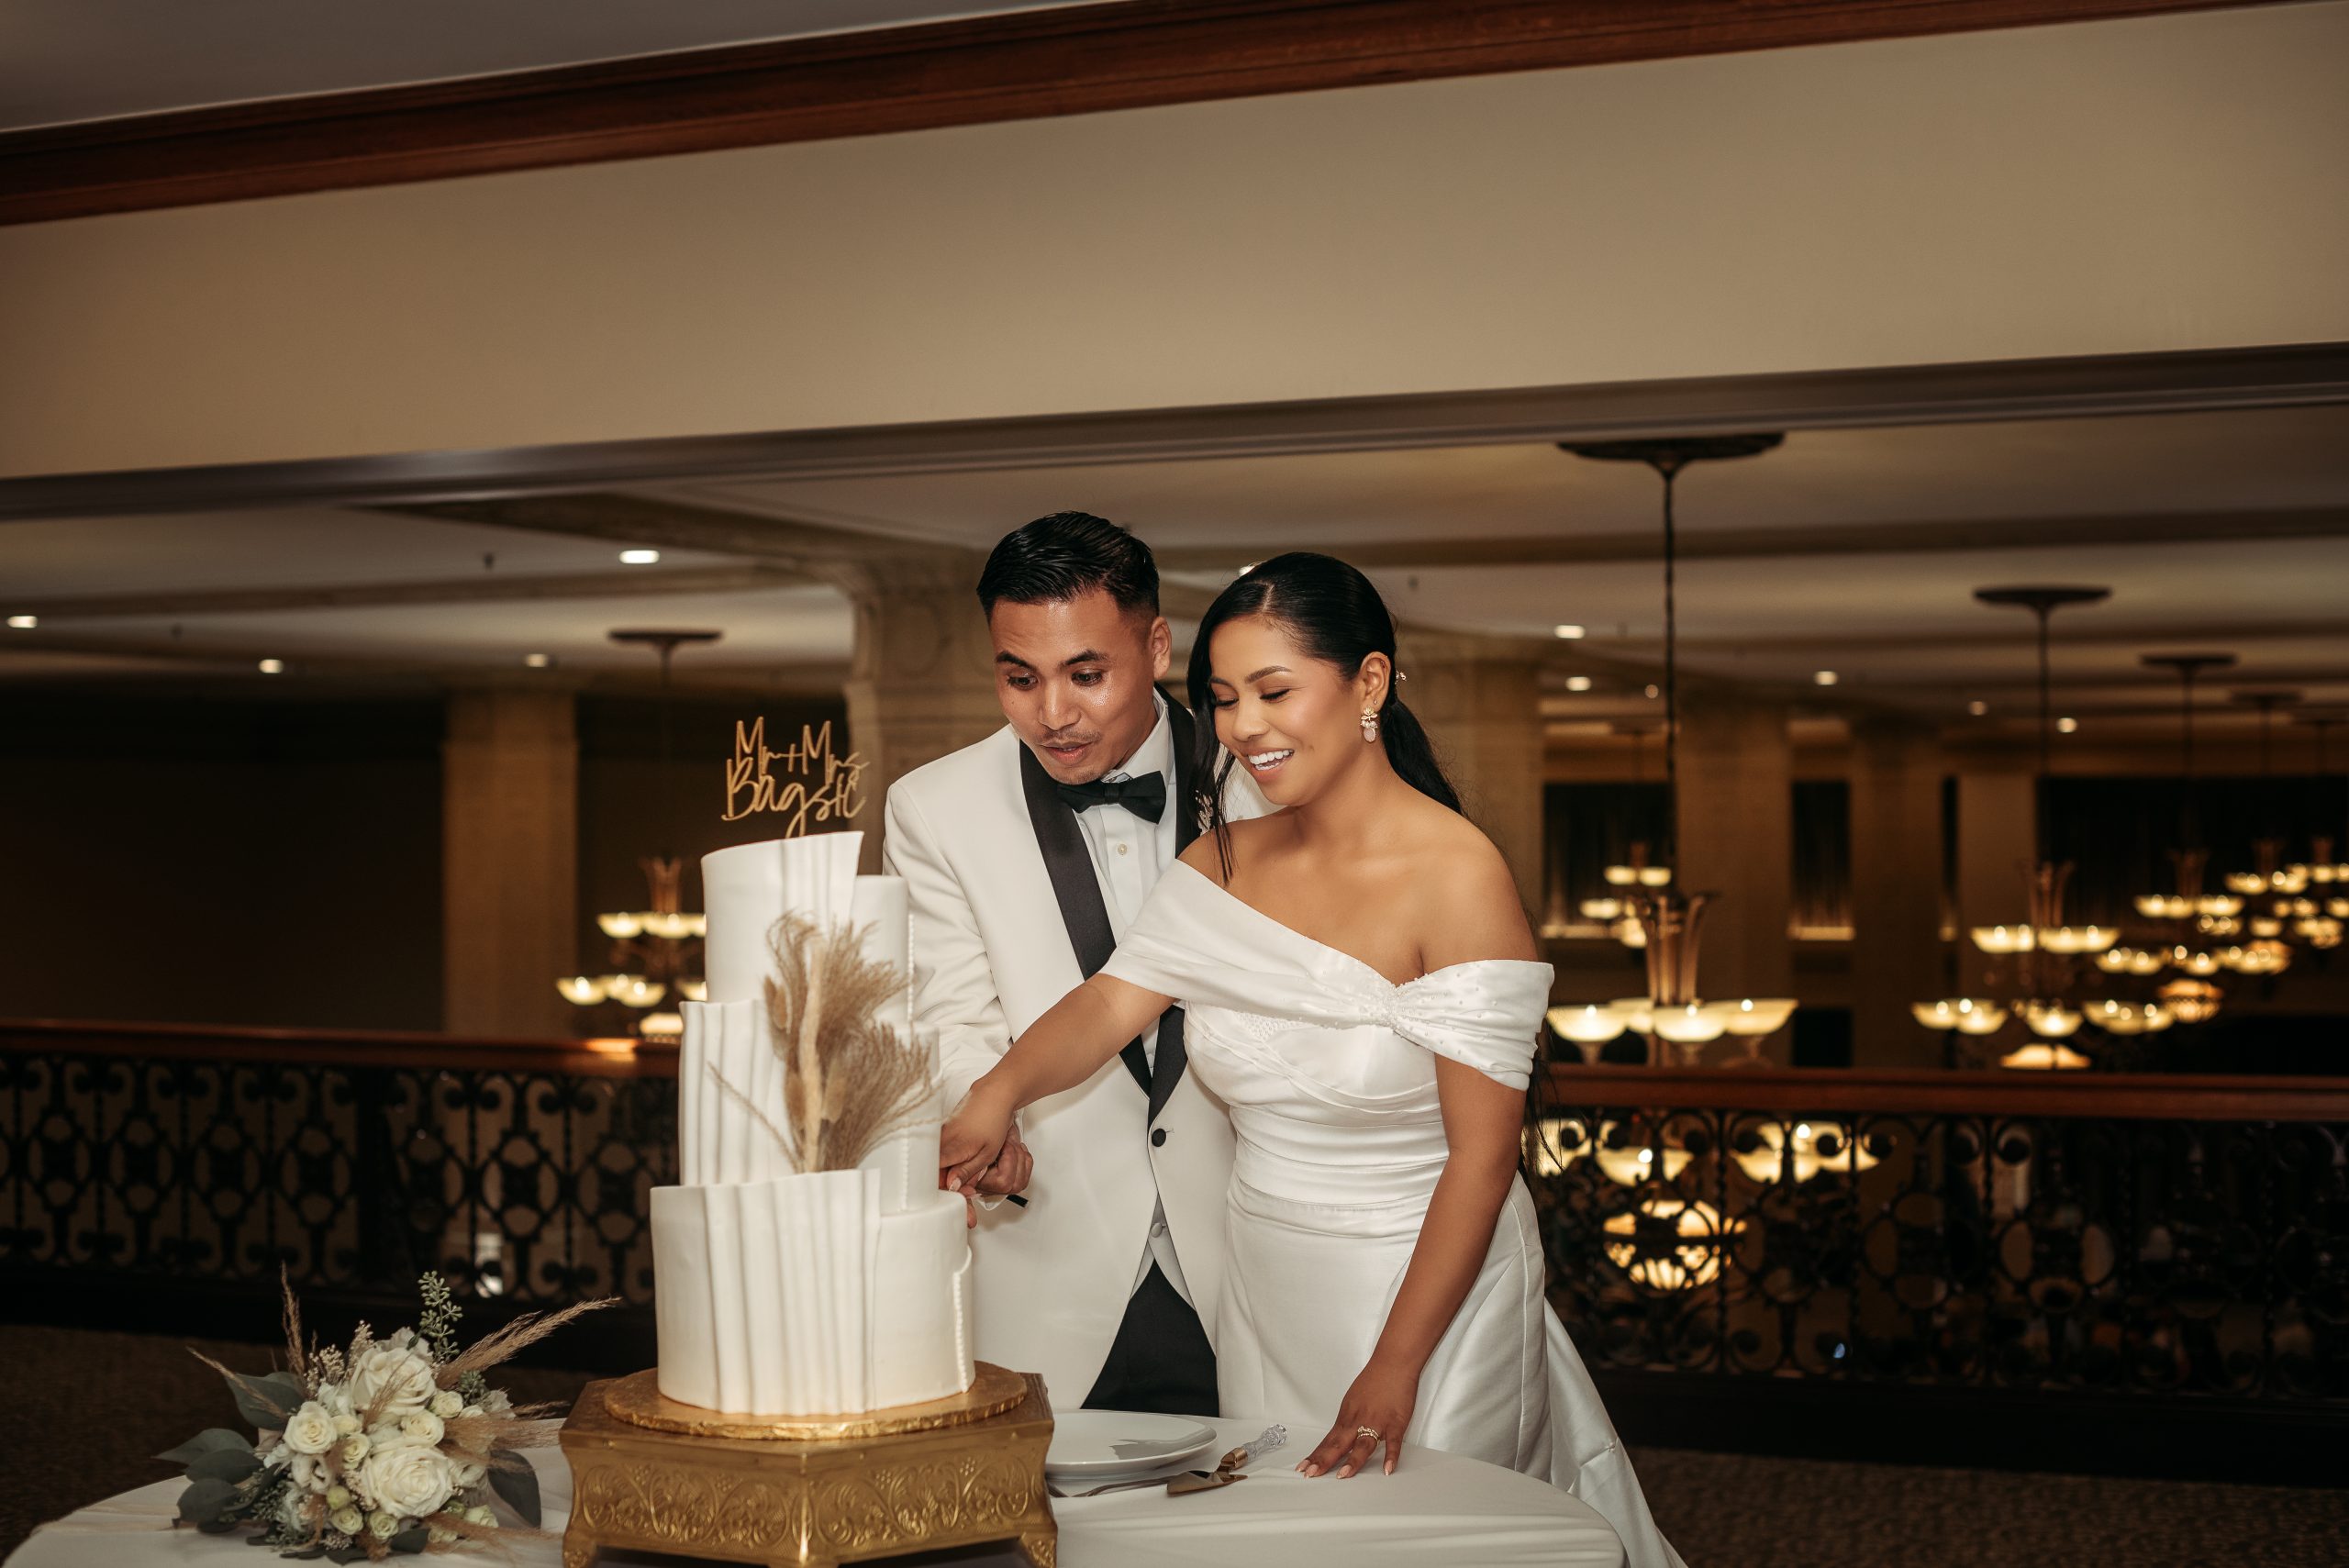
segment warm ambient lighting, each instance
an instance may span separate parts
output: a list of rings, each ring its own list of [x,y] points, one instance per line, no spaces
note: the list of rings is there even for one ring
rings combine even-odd
[[[10,615],[6,620],[7,627],[14,629],[35,629],[39,625],[39,617],[29,614]]]
[[[1990,708],[1986,701],[1976,699],[1966,704],[1969,716],[1977,717],[1987,716]]]
[[[2062,1045],[2034,1040],[1999,1057],[1999,1066],[2009,1069],[2076,1071],[2087,1068],[2090,1064],[2088,1058]]]
[[[258,668],[261,673],[274,675],[283,673],[284,666],[282,661],[274,658],[264,658],[258,662]]]
[[[1831,670],[1820,670],[1815,672],[1812,678],[1815,684],[1823,687],[1832,686],[1838,684],[1840,677],[1837,672]]]
[[[1643,689],[1643,696],[1651,701],[1658,698],[1660,695],[1660,689],[1656,684],[1649,684]]]
[[[1754,1146],[1750,1149],[1731,1149],[1732,1157],[1747,1176],[1757,1183],[1773,1184],[1790,1174],[1796,1184],[1807,1182],[1822,1171],[1844,1172],[1870,1170],[1879,1162],[1878,1156],[1853,1139],[1848,1129],[1837,1122],[1805,1122],[1795,1124],[1790,1134],[1781,1123],[1765,1121],[1753,1129]]]
[[[1593,678],[1587,675],[1576,674],[1568,677],[1565,682],[1566,690],[1573,692],[1586,692],[1593,688]]]
[[[621,550],[618,557],[621,563],[629,565],[649,565],[658,563],[661,559],[660,551],[654,549],[636,548]]]
[[[2075,717],[2064,717],[2057,719],[2056,728],[2059,732],[2065,734],[2075,733],[2078,728],[2078,721]]]
[[[544,653],[534,652],[526,655],[523,662],[527,667],[533,669],[545,669],[552,663],[551,656]]]
[[[1628,1211],[1609,1217],[1603,1224],[1607,1257],[1636,1284],[1646,1288],[1674,1291],[1708,1284],[1719,1276],[1725,1242],[1746,1223],[1742,1218],[1725,1221],[1709,1204],[1658,1196],[1642,1200],[1637,1213]]]
[[[1553,634],[1557,639],[1570,640],[1584,639],[1586,634],[1586,629],[1583,625],[1569,623],[1562,623],[1553,627]]]
[[[559,993],[568,1001],[580,1006],[591,1006],[604,999],[607,990],[601,977],[576,975],[559,979],[556,983]]]

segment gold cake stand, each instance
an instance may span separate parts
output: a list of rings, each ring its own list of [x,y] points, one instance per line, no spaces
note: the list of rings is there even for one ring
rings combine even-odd
[[[728,1414],[684,1405],[660,1396],[653,1370],[587,1385],[559,1434],[573,1480],[573,1502],[563,1546],[564,1568],[588,1568],[603,1548],[635,1550],[793,1568],[823,1568],[907,1553],[1015,1539],[1036,1568],[1054,1568],[1057,1539],[1042,1470],[1053,1424],[1042,1380],[981,1362],[972,1387],[946,1399],[841,1417],[784,1418]]]

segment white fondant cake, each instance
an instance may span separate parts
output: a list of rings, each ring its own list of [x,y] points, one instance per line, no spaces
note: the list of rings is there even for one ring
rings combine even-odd
[[[769,1039],[763,986],[774,969],[767,942],[779,917],[795,912],[824,929],[847,920],[862,929],[866,957],[896,966],[904,982],[884,1020],[912,1039],[907,895],[901,879],[855,874],[862,833],[844,832],[729,848],[704,857],[708,1001],[686,1004],[679,1068],[680,1181],[651,1192],[660,1392],[680,1402],[723,1412],[793,1416],[851,1413],[945,1397],[972,1384],[970,1254],[963,1199],[937,1188],[941,1104],[931,1103],[917,1124],[885,1140],[853,1170],[799,1174],[772,1129],[787,1125],[778,1059]]]

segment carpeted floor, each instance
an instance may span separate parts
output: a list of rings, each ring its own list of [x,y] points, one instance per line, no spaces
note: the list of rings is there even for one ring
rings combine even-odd
[[[1792,1460],[1677,1450],[1641,1450],[1635,1459],[1656,1518],[1693,1568],[2057,1568],[2075,1563],[2113,1568],[2313,1568],[2349,1564],[2349,1492],[2043,1475]],[[169,1476],[172,1469],[149,1459],[206,1426],[236,1424],[220,1380],[171,1338],[0,1324],[0,1364],[12,1370],[0,1424],[0,1555],[13,1549],[38,1522],[110,1494]],[[498,1377],[518,1400],[569,1399],[588,1375],[520,1367]],[[200,1342],[195,1346],[238,1370],[267,1370],[269,1351],[253,1345]]]

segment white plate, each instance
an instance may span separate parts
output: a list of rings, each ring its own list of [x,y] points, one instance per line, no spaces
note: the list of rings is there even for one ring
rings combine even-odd
[[[1109,1479],[1147,1474],[1152,1471],[1171,1468],[1214,1447],[1216,1435],[1212,1428],[1188,1418],[1156,1414],[1091,1410],[1054,1414],[1054,1428],[1045,1462],[1046,1473],[1058,1477]]]

